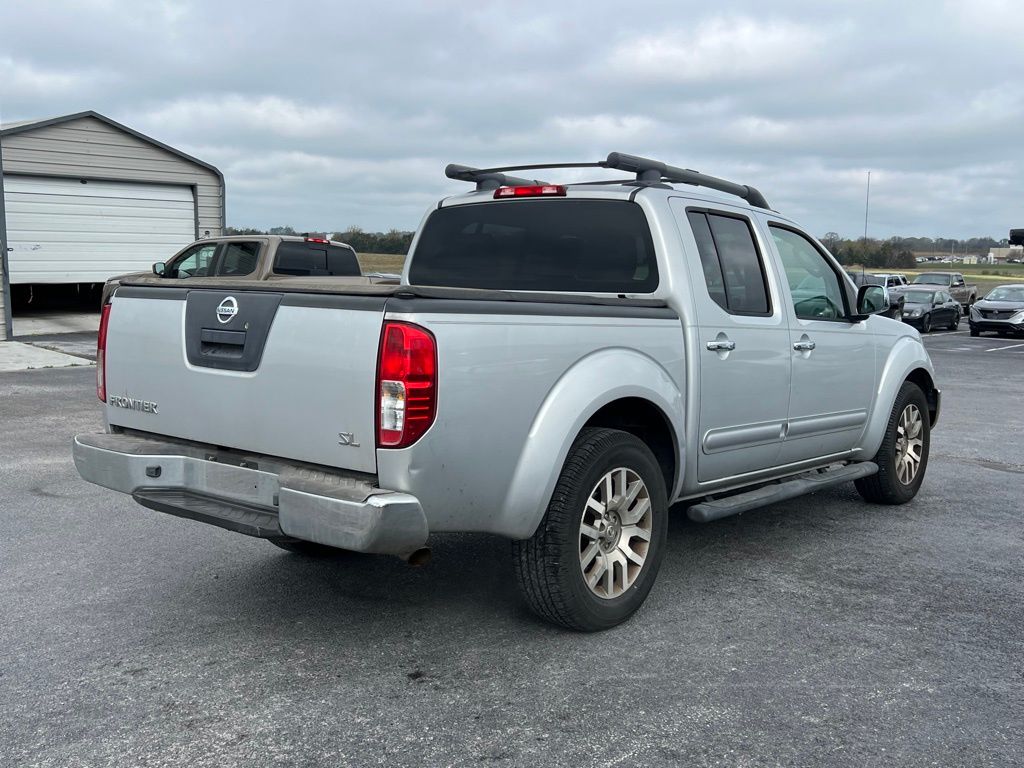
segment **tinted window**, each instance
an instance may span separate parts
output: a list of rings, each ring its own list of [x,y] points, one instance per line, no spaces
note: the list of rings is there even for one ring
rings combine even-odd
[[[697,245],[702,265],[705,282],[709,295],[719,306],[728,311],[728,305],[723,277],[718,255],[705,213],[695,212],[689,212],[688,216]]]
[[[305,276],[312,275],[327,275],[326,246],[321,245],[317,247],[313,244],[286,241],[281,243],[276,252],[273,272],[280,274]]]
[[[712,299],[729,313],[763,315],[770,313],[765,276],[749,223],[744,219],[711,213],[689,211],[688,216],[698,247],[707,288]]]
[[[275,257],[273,271],[277,274],[300,276],[360,276],[361,272],[355,252],[347,247],[333,246],[325,244],[290,241],[284,241],[279,245]]]
[[[950,285],[950,276],[948,275],[936,273],[922,273],[915,278],[914,283],[919,284]]]
[[[360,276],[362,273],[355,251],[348,247],[330,246],[327,251],[328,274],[335,276]]]
[[[237,276],[248,275],[255,271],[257,265],[259,250],[259,243],[251,242],[230,242],[225,245],[218,264],[216,274],[221,275],[232,275]]]
[[[654,247],[646,219],[638,204],[624,201],[561,199],[469,204],[435,210],[426,222],[411,262],[410,280],[412,284],[494,289],[607,293],[650,293],[659,285]]]
[[[846,314],[842,288],[838,276],[824,256],[807,238],[793,231],[772,226],[771,230],[783,264],[797,317],[812,320],[831,320],[844,318]]]

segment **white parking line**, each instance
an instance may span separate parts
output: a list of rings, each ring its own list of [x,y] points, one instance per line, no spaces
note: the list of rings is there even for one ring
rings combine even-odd
[[[1022,347],[1024,347],[1024,343],[1019,344],[1015,344],[1008,346],[998,347],[985,350],[987,352],[1000,351]]]

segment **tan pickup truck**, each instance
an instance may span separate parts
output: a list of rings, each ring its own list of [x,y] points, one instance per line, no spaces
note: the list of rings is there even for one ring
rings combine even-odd
[[[102,294],[101,306],[106,305],[115,288],[124,281],[152,277],[168,280],[225,277],[235,279],[244,278],[270,281],[298,277],[324,277],[347,278],[346,282],[370,284],[398,282],[401,276],[382,273],[362,273],[355,250],[349,245],[323,237],[268,235],[238,235],[203,239],[184,248],[167,261],[154,263],[151,272],[127,274],[108,279]]]
[[[962,273],[946,271],[937,271],[918,274],[913,281],[912,285],[926,285],[942,287],[967,310],[977,301],[978,291],[976,284],[967,284]]]

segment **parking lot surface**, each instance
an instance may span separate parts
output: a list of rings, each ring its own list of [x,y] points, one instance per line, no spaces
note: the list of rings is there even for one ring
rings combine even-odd
[[[0,577],[0,766],[450,765],[650,765],[1011,766],[1024,762],[1024,437],[1024,339],[971,338],[961,332],[928,336],[945,403],[922,493],[905,507],[869,506],[848,486],[702,526],[674,515],[665,563],[649,601],[630,623],[601,635],[559,632],[533,619],[516,596],[505,541],[471,536],[438,536],[431,565],[416,570],[393,558],[350,555],[318,560],[285,553],[264,542],[153,512],[79,479],[69,456],[71,435],[102,428],[91,368],[0,373]]]

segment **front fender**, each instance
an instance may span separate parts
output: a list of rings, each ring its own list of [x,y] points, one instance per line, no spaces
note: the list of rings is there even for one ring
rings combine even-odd
[[[679,455],[676,467],[682,467],[683,395],[670,374],[652,358],[630,349],[613,348],[597,351],[578,361],[561,376],[543,402],[534,419],[499,515],[498,529],[513,538],[527,538],[533,535],[544,514],[571,446],[584,425],[602,407],[621,398],[643,398],[659,408],[673,428]],[[669,498],[674,498],[675,488],[668,488]],[[681,470],[675,484],[681,483]]]
[[[868,458],[875,456],[881,444],[898,391],[913,371],[922,369],[926,371],[934,382],[934,369],[929,356],[923,344],[916,337],[904,336],[896,340],[881,368],[881,373],[875,394],[872,414],[861,442],[862,454]]]

